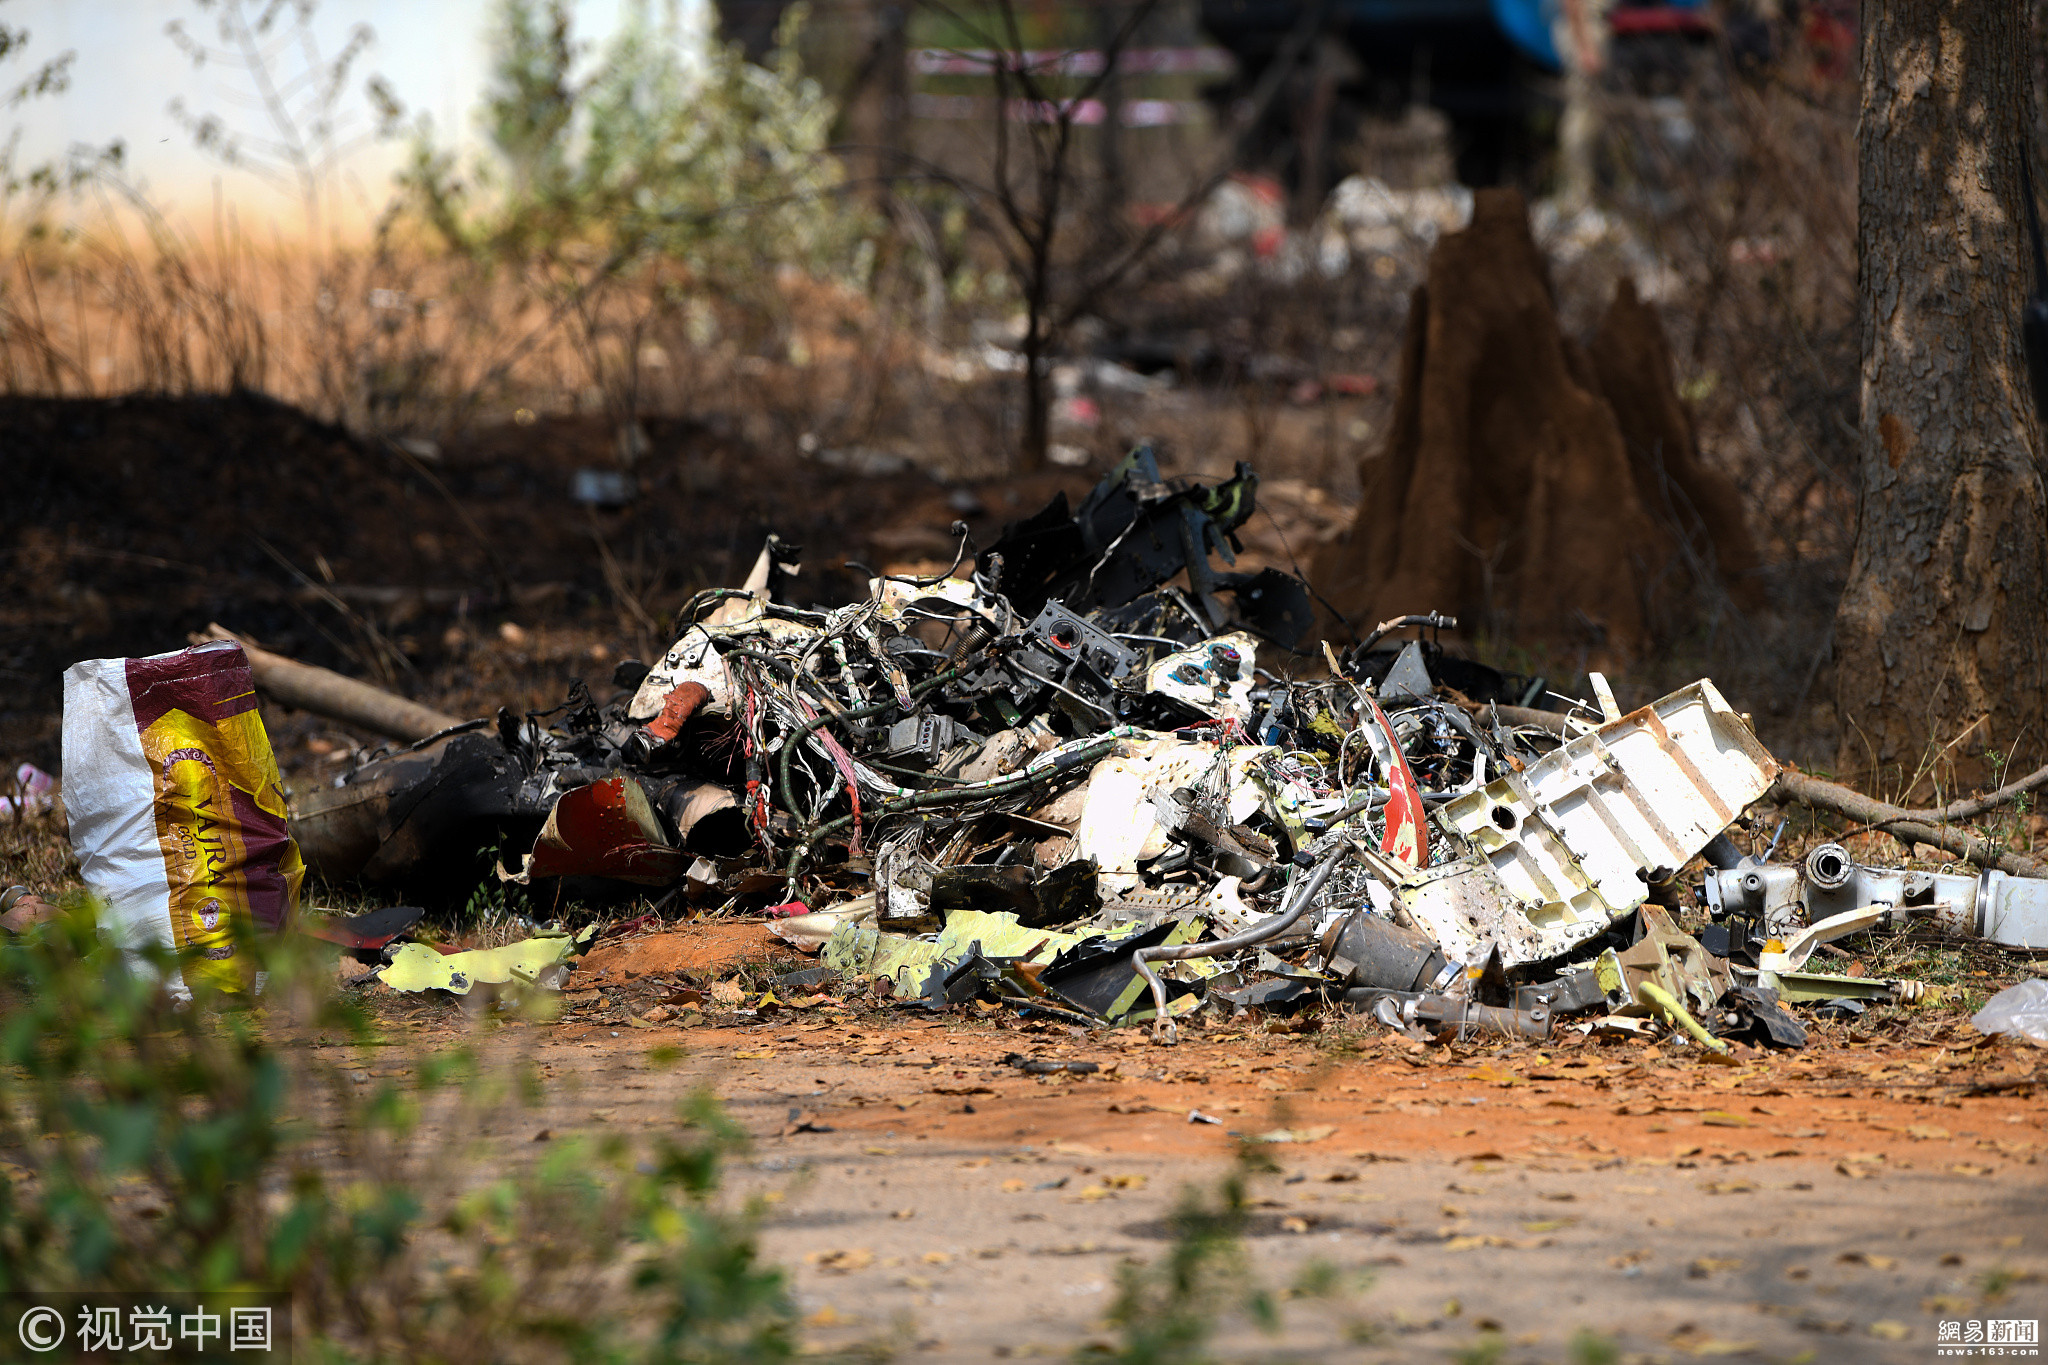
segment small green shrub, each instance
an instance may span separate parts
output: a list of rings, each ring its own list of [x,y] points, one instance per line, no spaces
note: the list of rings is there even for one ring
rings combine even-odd
[[[297,1339],[330,1360],[776,1363],[794,1354],[796,1314],[783,1274],[756,1257],[753,1209],[733,1213],[717,1200],[721,1163],[744,1139],[708,1095],[694,1098],[649,1153],[619,1138],[553,1141],[531,1156],[484,1151],[477,1137],[541,1098],[537,1074],[483,1067],[471,1052],[412,1055],[390,1047],[366,1017],[313,986],[318,976],[279,943],[246,943],[270,972],[262,1007],[204,996],[174,1010],[153,977],[177,966],[168,953],[149,954],[139,970],[100,947],[85,911],[0,948],[0,1065],[6,1069],[0,1128],[0,1290],[279,1290],[294,1294]],[[355,1060],[333,1063],[315,1055],[338,1048]]]
[[[1252,1144],[1242,1144],[1237,1162],[1210,1193],[1189,1186],[1169,1220],[1173,1244],[1157,1261],[1123,1268],[1118,1295],[1105,1316],[1121,1337],[1106,1356],[1097,1349],[1086,1350],[1076,1359],[1109,1360],[1125,1365],[1193,1365],[1208,1358],[1203,1351],[1225,1310],[1238,1309],[1264,1330],[1278,1330],[1279,1314],[1274,1296],[1252,1277],[1242,1241],[1250,1208],[1248,1192],[1252,1177],[1273,1170],[1269,1157]]]

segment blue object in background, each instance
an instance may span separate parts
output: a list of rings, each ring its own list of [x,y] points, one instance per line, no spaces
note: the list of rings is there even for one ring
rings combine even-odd
[[[1555,44],[1552,23],[1554,0],[1489,0],[1489,7],[1495,23],[1516,49],[1551,72],[1562,71],[1562,60]]]

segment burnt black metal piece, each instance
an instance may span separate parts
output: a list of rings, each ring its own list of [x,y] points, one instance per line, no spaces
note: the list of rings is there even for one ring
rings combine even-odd
[[[472,728],[373,761],[347,775],[339,784],[310,792],[298,801],[290,827],[310,871],[329,882],[359,878],[374,883],[391,884],[434,862],[462,862],[461,873],[474,873],[468,859],[451,858],[452,850],[483,848],[504,818],[524,813],[518,794],[524,771],[495,734]]]
[[[1755,1041],[1782,1048],[1797,1049],[1808,1045],[1805,1027],[1782,1004],[1775,990],[1763,986],[1735,985],[1726,1003],[1733,1004],[1746,1021],[1738,1036],[1746,1036]]]
[[[1064,491],[1036,515],[1008,525],[988,553],[1003,558],[1001,590],[1021,613],[1035,616],[1047,602],[1057,600],[1076,613],[1124,606],[1186,571],[1192,595],[1209,615],[1212,630],[1225,624],[1214,595],[1222,585],[1208,560],[1213,552],[1234,564],[1232,536],[1254,513],[1257,477],[1248,464],[1239,463],[1231,479],[1215,486],[1166,484],[1150,446],[1140,446],[1127,455],[1071,514]]]
[[[1218,989],[1212,992],[1215,997],[1238,1007],[1276,1013],[1292,1013],[1321,999],[1316,983],[1292,977],[1280,977],[1274,979],[1255,982],[1234,989]]]
[[[1115,1019],[1128,1011],[1151,1008],[1131,956],[1137,949],[1161,945],[1180,926],[1168,919],[1139,933],[1118,939],[1089,938],[1058,954],[1039,976],[1039,984],[1101,1017]],[[1168,981],[1169,1001],[1195,992],[1197,988],[1186,983]]]
[[[1081,1075],[1098,1073],[1101,1069],[1098,1063],[1087,1061],[1068,1061],[1030,1058],[1021,1053],[1009,1053],[1003,1059],[1004,1063],[1017,1068],[1027,1074],[1042,1075],[1065,1073]]]

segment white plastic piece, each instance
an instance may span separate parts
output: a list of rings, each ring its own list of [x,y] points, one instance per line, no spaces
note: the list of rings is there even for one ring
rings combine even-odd
[[[1453,958],[1461,959],[1481,943],[1497,943],[1505,966],[1555,956],[1600,933],[1610,921],[1646,900],[1649,876],[1674,873],[1771,786],[1779,767],[1710,681],[1702,680],[1562,745],[1519,774],[1507,773],[1440,808],[1437,822],[1472,847],[1477,857],[1425,870],[1403,881],[1401,900]]]
[[[177,948],[171,909],[172,891],[155,812],[156,793],[150,755],[146,753],[136,723],[124,658],[77,662],[66,671],[63,719],[63,795],[69,818],[69,831],[87,887],[104,907],[98,922],[101,934],[131,954],[150,946]],[[174,976],[169,984],[174,997],[190,999],[184,982]]]
[[[1589,682],[1594,692],[1605,722],[1610,723],[1621,719],[1622,713],[1610,684],[1602,672],[1593,671],[1588,674]]]
[[[874,893],[868,893],[828,909],[780,919],[770,920],[767,927],[771,934],[805,951],[814,952],[820,949],[842,923],[871,923],[878,909]]]
[[[1093,767],[1076,827],[1073,857],[1096,862],[1104,896],[1119,894],[1139,887],[1138,862],[1161,855],[1170,845],[1169,831],[1159,823],[1153,801],[1181,787],[1201,787],[1219,763],[1227,765],[1226,813],[1231,824],[1242,823],[1261,808],[1266,798],[1247,774],[1252,764],[1276,751],[1268,746],[1240,746],[1220,754],[1214,746],[1165,738],[1135,741]]]
[[[1771,972],[1795,972],[1801,970],[1818,945],[1873,927],[1887,918],[1891,912],[1887,905],[1872,905],[1833,915],[1804,928],[1785,940],[1783,952],[1765,952],[1759,955],[1759,968]]]
[[[2048,981],[2036,978],[2010,987],[1994,995],[1971,1020],[1972,1025],[1985,1034],[2011,1034],[2035,1043],[2048,1045]]]
[[[1145,690],[1167,696],[1218,719],[1233,718],[1244,724],[1252,719],[1251,691],[1255,676],[1257,641],[1245,632],[1233,632],[1163,656],[1145,672]],[[1222,650],[1234,651],[1236,658],[1232,660]]]

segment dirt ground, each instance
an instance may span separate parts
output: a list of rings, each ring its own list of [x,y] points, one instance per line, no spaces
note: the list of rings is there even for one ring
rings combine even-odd
[[[969,1006],[944,1015],[803,995],[752,1020],[710,1000],[705,1024],[645,1026],[646,1002],[705,976],[737,981],[772,969],[763,925],[709,924],[600,947],[583,959],[557,1020],[494,1029],[488,1047],[531,1057],[545,1079],[543,1103],[501,1140],[524,1146],[581,1131],[650,1134],[673,1122],[678,1102],[708,1085],[755,1141],[727,1188],[769,1200],[763,1251],[794,1271],[813,1349],[862,1345],[931,1361],[1065,1356],[1113,1337],[1103,1320],[1122,1267],[1163,1253],[1169,1213],[1187,1186],[1214,1189],[1244,1137],[1288,1136],[1262,1145],[1279,1169],[1255,1181],[1245,1277],[1283,1292],[1325,1267],[1335,1289],[1286,1299],[1277,1338],[1226,1317],[1225,1358],[1350,1361],[1452,1359],[1563,1362],[1582,1331],[1608,1339],[1626,1360],[1918,1361],[1930,1358],[1943,1320],[2039,1317],[2048,1296],[2048,1196],[2042,1050],[1977,1034],[1954,1009],[1903,1010],[1880,1024],[1817,1023],[1808,1050],[1714,1061],[1676,1045],[1592,1041],[1567,1030],[1546,1046],[1479,1039],[1434,1046],[1336,1018],[1310,1033],[1219,1020],[1167,1048],[1137,1029],[1100,1034]],[[474,1039],[473,1015],[377,991],[375,1009],[431,1049]],[[1028,1074],[1020,1060],[1095,1062],[1092,1074]]]

